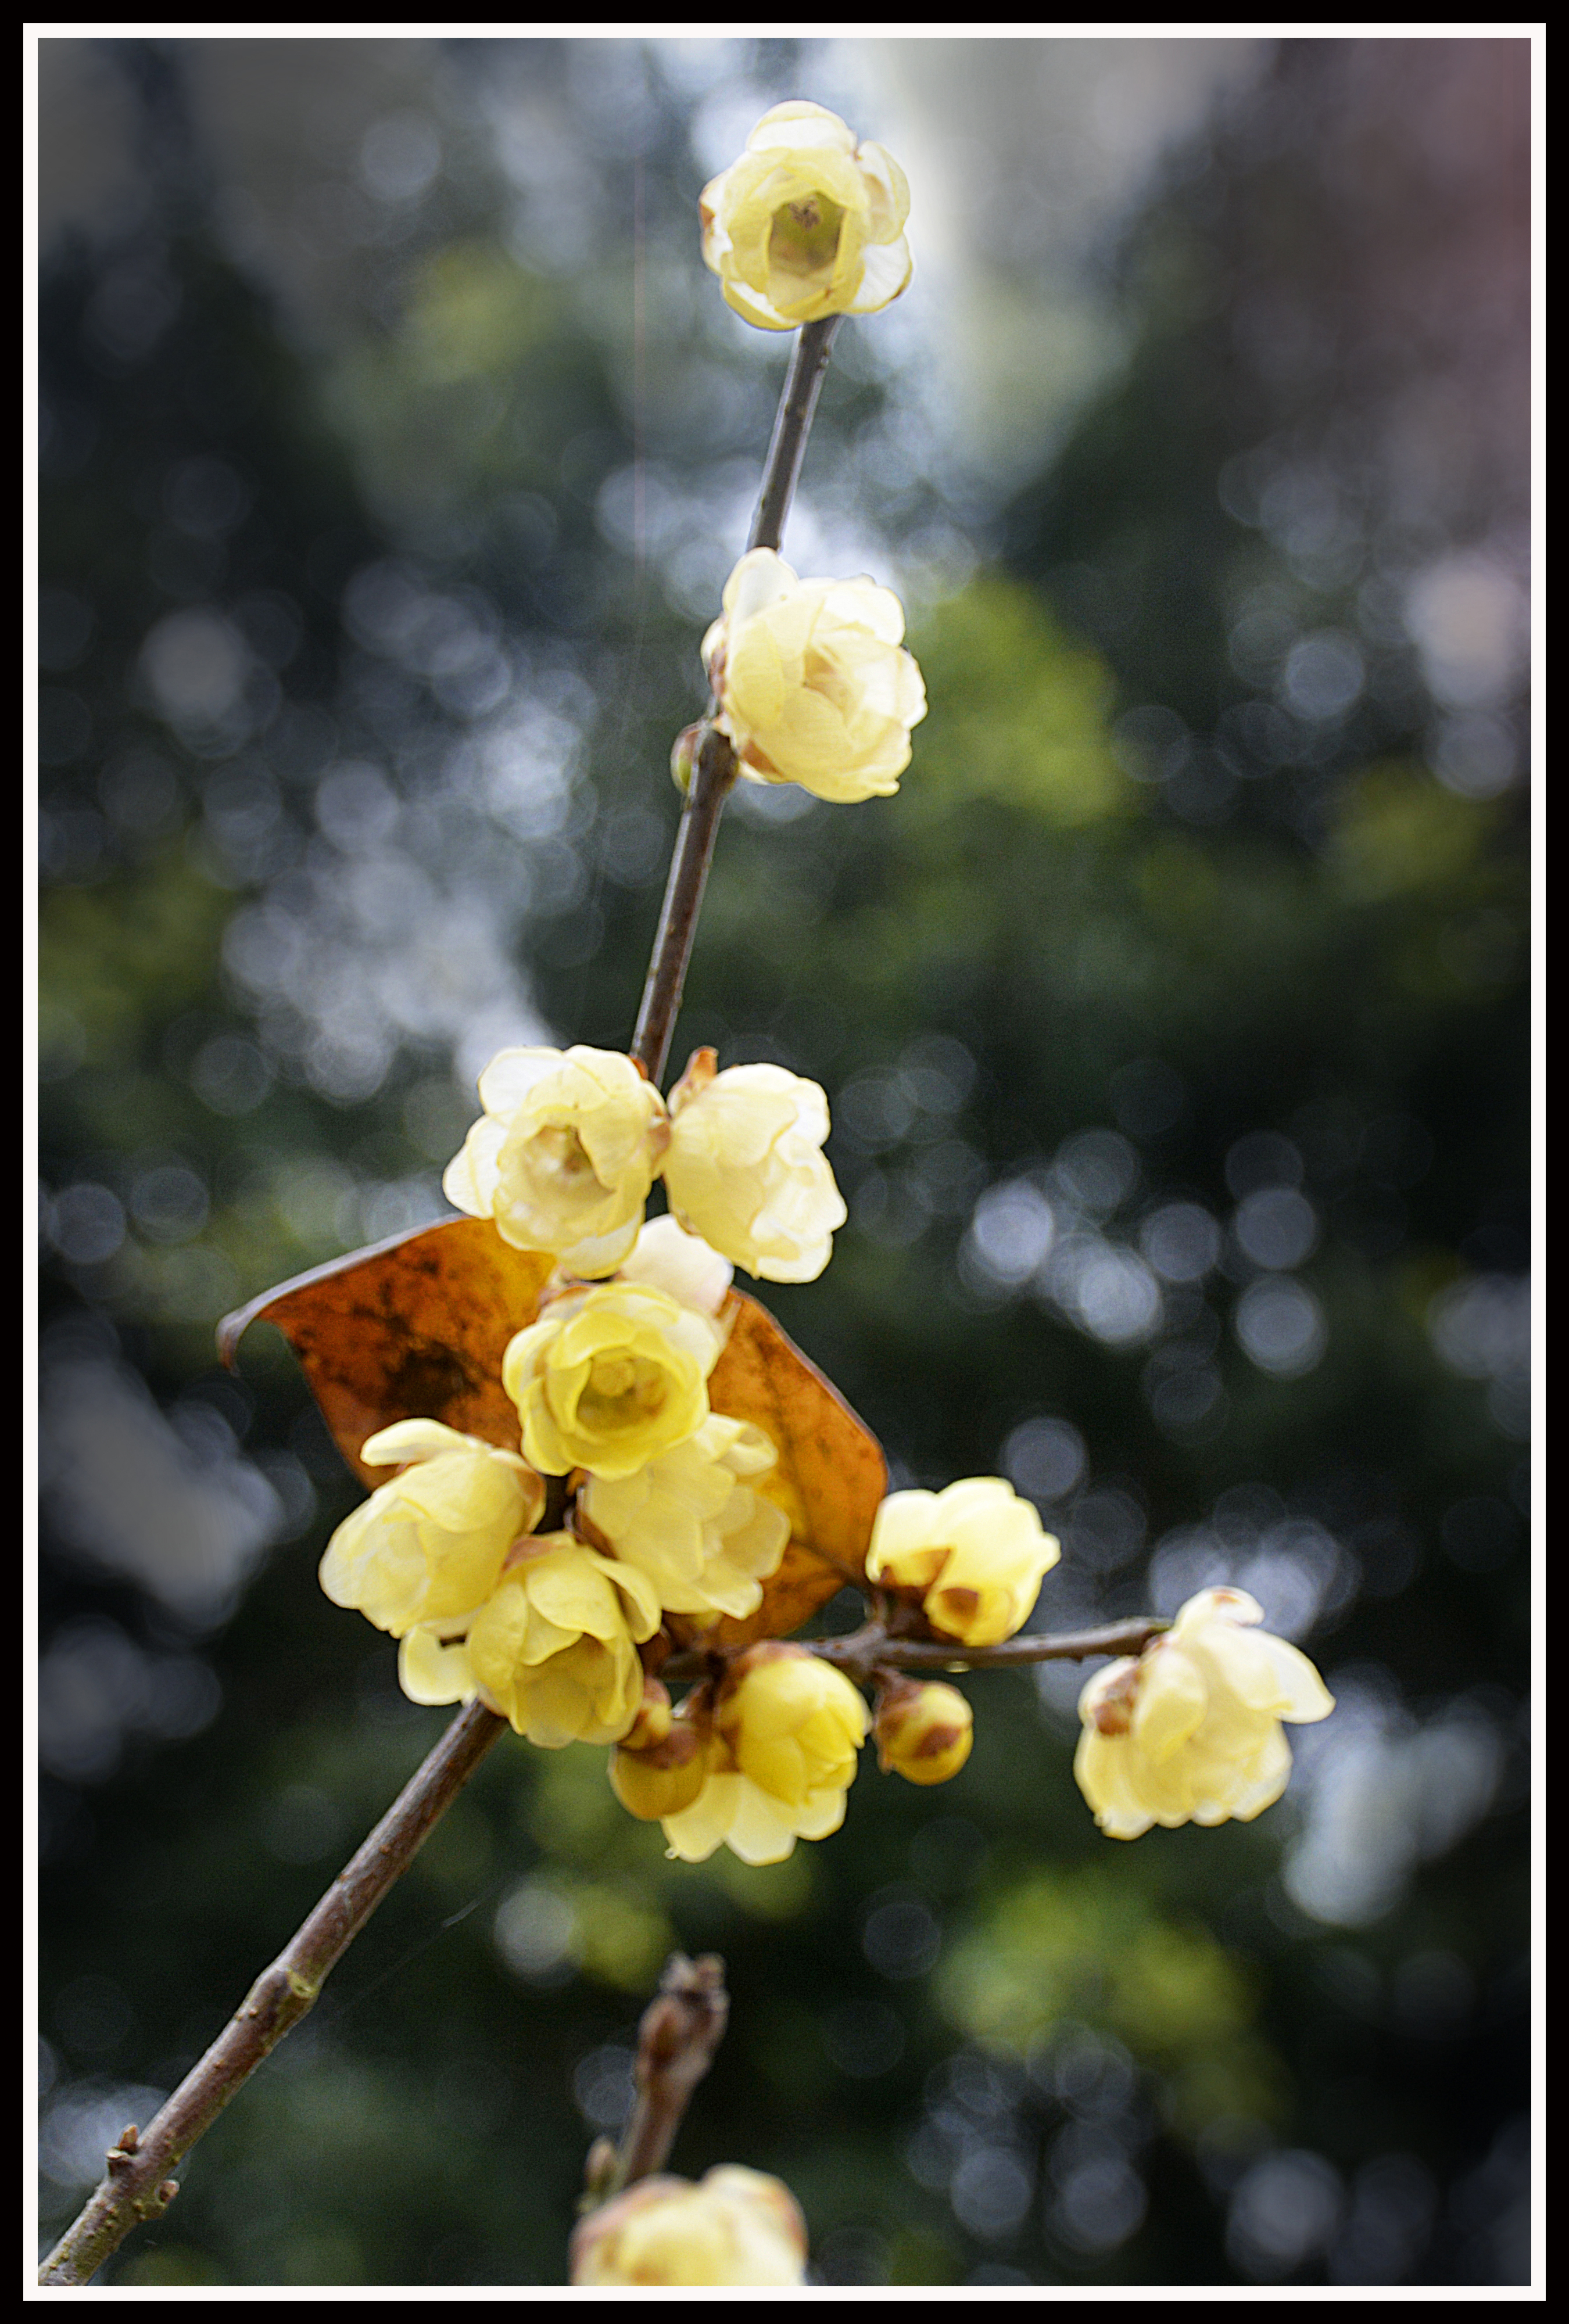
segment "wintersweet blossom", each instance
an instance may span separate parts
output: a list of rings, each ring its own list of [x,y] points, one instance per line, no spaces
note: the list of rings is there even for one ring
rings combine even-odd
[[[856,1688],[832,1665],[801,1647],[770,1640],[736,1657],[717,1699],[703,1789],[690,1807],[662,1821],[670,1852],[687,1861],[704,1861],[723,1842],[743,1860],[757,1865],[788,1858],[798,1837],[820,1840],[839,1827],[868,1723],[867,1707]]]
[[[967,1761],[974,1740],[974,1717],[970,1702],[957,1689],[943,1682],[917,1683],[902,1680],[886,1686],[878,1702],[873,1728],[881,1771],[897,1773],[917,1784],[931,1785],[951,1779]]]
[[[712,1414],[693,1436],[624,1478],[590,1477],[580,1497],[580,1508],[618,1561],[638,1567],[654,1586],[662,1608],[713,1622],[723,1613],[744,1618],[761,1603],[763,1580],[777,1569],[789,1535],[789,1517],[748,1481],[763,1476],[777,1465],[776,1449],[760,1428],[739,1419]]]
[[[578,1466],[605,1478],[624,1478],[696,1434],[709,1415],[706,1381],[721,1351],[722,1336],[711,1320],[650,1286],[617,1282],[558,1297],[538,1321],[511,1340],[503,1360],[503,1385],[520,1410],[526,1457],[544,1473],[562,1474]]]
[[[469,1628],[466,1653],[474,1681],[493,1707],[534,1743],[554,1748],[572,1741],[614,1742],[632,1727],[643,1695],[643,1672],[633,1644],[652,1636],[660,1620],[657,1595],[641,1573],[612,1561],[563,1533],[542,1537],[512,1565]]]
[[[798,99],[771,108],[752,129],[742,156],[705,188],[700,198],[703,256],[720,280],[725,299],[737,313],[762,328],[785,329],[833,314],[874,312],[897,299],[910,279],[911,258],[903,231],[910,202],[905,173],[880,143],[862,143],[840,117],[816,104]]]
[[[972,1647],[996,1644],[1018,1631],[1031,1611],[1043,1575],[1059,1560],[1059,1543],[1043,1531],[1033,1504],[1019,1499],[1005,1480],[983,1478],[960,1480],[939,1493],[910,1489],[886,1497],[876,1515],[865,1567],[870,1580],[922,1592],[922,1610],[932,1629]]]
[[[335,1530],[319,1566],[322,1587],[335,1604],[360,1609],[375,1626],[400,1637],[418,1624],[457,1618],[479,1606],[495,1585],[510,1546],[538,1522],[545,1501],[543,1481],[521,1459],[431,1419],[408,1419],[381,1430],[365,1441],[361,1457],[372,1467],[407,1464]]]
[[[703,639],[702,657],[719,706],[715,724],[731,739],[744,777],[771,783],[796,782],[826,801],[848,804],[894,793],[913,752],[909,732],[928,713],[925,687],[915,659],[903,648],[904,613],[897,595],[868,578],[801,578],[771,549],[749,550],[735,566],[722,594],[723,612]]]
[[[798,2286],[804,2282],[808,2245],[804,2218],[789,2190],[776,2178],[741,2166],[726,2164],[710,2169],[697,2185],[672,2176],[651,2175],[584,2218],[574,2230],[570,2248],[570,2282],[580,2286]]]
[[[1213,1587],[1186,1600],[1171,1628],[1153,1640],[1138,1658],[1121,1658],[1098,1672],[1084,1688],[1079,1707],[1084,1726],[1075,1759],[1075,1776],[1102,1830],[1117,1839],[1134,1839],[1153,1825],[1217,1824],[1230,1819],[1251,1820],[1282,1794],[1292,1757],[1279,1721],[1314,1722],[1325,1717],[1334,1705],[1311,1660],[1284,1640],[1251,1628],[1263,1619],[1258,1602],[1241,1590]]]
[[[664,1167],[668,1196],[678,1219],[729,1259],[769,1281],[813,1281],[828,1263],[834,1232],[848,1214],[822,1148],[830,1126],[826,1098],[818,1084],[771,1063],[757,1063],[716,1071],[713,1049],[697,1051],[670,1097],[671,1133]]]
[[[443,1190],[456,1207],[474,1216],[492,1218],[504,1239],[515,1247],[555,1253],[574,1274],[593,1277],[610,1274],[632,1250],[668,1130],[660,1095],[625,1056],[577,1045],[564,1053],[546,1047],[503,1049],[482,1073],[477,1088],[485,1111],[443,1176]]]

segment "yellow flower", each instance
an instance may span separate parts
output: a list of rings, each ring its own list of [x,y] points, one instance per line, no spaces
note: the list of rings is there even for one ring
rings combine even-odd
[[[334,1532],[318,1570],[324,1591],[336,1604],[359,1609],[378,1627],[399,1637],[420,1623],[444,1621],[470,1613],[494,1589],[510,1546],[537,1523],[544,1504],[542,1480],[518,1457],[430,1419],[409,1419],[381,1430],[365,1442],[361,1455],[371,1466],[410,1463],[395,1480],[381,1487]]]
[[[703,659],[720,708],[715,723],[730,738],[746,777],[770,783],[797,782],[826,801],[849,804],[893,793],[912,753],[910,729],[927,715],[926,693],[918,664],[901,644],[905,616],[897,596],[867,577],[800,579],[773,550],[758,548],[743,557],[725,586],[722,613],[703,640]]]
[[[784,329],[832,314],[875,312],[899,296],[909,280],[912,263],[903,230],[909,208],[909,183],[893,158],[877,143],[857,145],[854,134],[840,117],[812,102],[794,101],[773,107],[752,130],[744,154],[705,188],[699,200],[705,262],[720,276],[725,300],[746,319],[764,328]]]
[[[709,1415],[706,1382],[720,1351],[722,1338],[711,1321],[658,1289],[634,1283],[615,1283],[558,1298],[540,1320],[512,1338],[503,1356],[503,1384],[520,1410],[526,1456],[544,1473],[562,1474],[577,1466],[606,1478],[624,1478],[697,1433]]]
[[[885,1686],[879,1698],[873,1728],[882,1772],[897,1772],[916,1784],[931,1785],[949,1780],[965,1763],[972,1748],[974,1722],[971,1704],[956,1688],[941,1682],[918,1683],[903,1679]]]
[[[776,1466],[776,1450],[760,1429],[739,1419],[711,1415],[693,1437],[623,1479],[590,1478],[579,1499],[582,1511],[618,1560],[638,1567],[654,1586],[663,1609],[715,1620],[722,1614],[749,1616],[761,1601],[761,1581],[777,1569],[789,1535],[789,1517],[746,1482]]]
[[[691,1807],[661,1820],[671,1853],[687,1861],[704,1861],[723,1842],[746,1863],[780,1862],[791,1854],[797,1838],[820,1839],[839,1828],[868,1721],[867,1709],[856,1688],[830,1665],[800,1647],[769,1640],[737,1657],[719,1695],[704,1787]]]
[[[645,2178],[579,2221],[570,2245],[570,2282],[581,2286],[798,2286],[803,2284],[808,2246],[804,2218],[788,2188],[772,2177],[736,2165],[715,2166],[696,2184],[664,2174]]]
[[[1312,1662],[1288,1643],[1250,1628],[1263,1619],[1259,1603],[1241,1591],[1218,1587],[1202,1591],[1184,1604],[1171,1629],[1154,1639],[1138,1658],[1123,1658],[1101,1670],[1085,1685],[1078,1705],[1084,1726],[1075,1760],[1075,1776],[1101,1828],[1113,1838],[1133,1839],[1157,1823],[1169,1827],[1251,1819],[1280,1796],[1288,1777],[1292,1757],[1279,1721],[1311,1722],[1325,1717],[1334,1705]]]
[[[660,1612],[653,1590],[640,1573],[607,1559],[566,1534],[545,1536],[512,1567],[469,1628],[466,1651],[473,1679],[492,1706],[533,1743],[555,1748],[575,1740],[614,1742],[632,1727],[643,1696],[643,1672],[633,1645],[657,1629]]]
[[[485,1112],[443,1176],[444,1192],[456,1207],[474,1216],[493,1218],[504,1240],[515,1247],[553,1252],[575,1274],[595,1277],[611,1273],[632,1248],[666,1135],[665,1108],[659,1093],[625,1056],[577,1046],[563,1053],[549,1048],[512,1048],[499,1053],[480,1076],[478,1088]]]
[[[746,1065],[715,1073],[713,1049],[698,1050],[670,1097],[671,1139],[664,1167],[668,1195],[678,1219],[728,1259],[767,1280],[805,1282],[820,1275],[831,1254],[833,1231],[845,1220],[846,1209],[821,1148],[830,1126],[826,1097],[820,1086],[771,1063]]]
[[[1035,1508],[1001,1479],[961,1480],[940,1493],[912,1489],[893,1493],[881,1503],[873,1526],[866,1568],[869,1580],[922,1592],[923,1613],[932,1629],[972,1647],[995,1644],[1017,1632],[1030,1614],[1044,1573],[1058,1562],[1059,1544],[1043,1531]]]

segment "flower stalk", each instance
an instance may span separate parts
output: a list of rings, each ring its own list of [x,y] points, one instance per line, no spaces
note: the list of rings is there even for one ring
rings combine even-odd
[[[630,1054],[657,1084],[663,1076],[721,814],[737,775],[737,758],[730,740],[707,723],[702,728],[670,864],[658,929]],[[839,318],[836,314],[804,326],[798,334],[777,412],[748,549],[780,549]],[[718,704],[710,702],[710,720]]]
[[[845,1636],[795,1642],[863,1685],[871,1685],[881,1671],[937,1674],[1025,1666],[1049,1660],[1079,1660],[1106,1655],[1135,1655],[1170,1626],[1159,1618],[1141,1617],[1074,1633],[1026,1633],[992,1646],[970,1647],[959,1643],[908,1636],[881,1616]],[[721,1657],[698,1647],[668,1658],[660,1668],[666,1683],[684,1683],[710,1675]]]

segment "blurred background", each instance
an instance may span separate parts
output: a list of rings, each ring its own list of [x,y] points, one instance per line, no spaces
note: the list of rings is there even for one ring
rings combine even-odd
[[[795,789],[747,790],[727,813],[676,1047],[778,1061],[826,1086],[850,1210],[821,1283],[767,1303],[879,1432],[899,1484],[1005,1472],[1064,1539],[1040,1628],[1155,1608],[1225,1579],[1313,1655],[1339,1698],[1323,1727],[1299,1730],[1290,1794],[1252,1825],[1102,1840],[1072,1781],[1075,1667],[974,1678],[977,1746],[960,1777],[921,1793],[867,1765],[840,1833],[783,1865],[682,1867],[611,1797],[602,1752],[502,1743],[343,1965],[314,2014],[195,2152],[174,2212],[132,2239],[106,2280],[129,2285],[556,2283],[590,2137],[622,2120],[636,2017],[669,1947],[717,1948],[734,1996],[732,2033],[682,2134],[676,2167],[723,2159],[779,2172],[803,2200],[824,2284],[1516,2284],[1528,2280],[1527,587],[1529,43],[1522,40],[42,40],[41,597],[42,2209],[55,2230],[97,2177],[106,2144],[158,2105],[445,1722],[403,1701],[394,1646],[320,1593],[314,1572],[355,1492],[281,1342],[247,1342],[237,1379],[212,1346],[217,1318],[278,1277],[440,1214],[439,1173],[476,1111],[474,1076],[506,1042],[624,1046],[633,1019],[677,808],[669,743],[702,705],[697,643],[743,542],[788,344],[735,319],[697,253],[695,199],[768,105],[806,95],[891,146],[909,170],[917,275],[907,296],[840,335],[785,552],[802,572],[870,573],[897,587],[931,714],[897,800],[828,809]]]

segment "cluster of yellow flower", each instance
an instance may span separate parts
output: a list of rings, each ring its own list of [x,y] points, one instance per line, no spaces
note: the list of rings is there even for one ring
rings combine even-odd
[[[716,1070],[714,1051],[700,1050],[667,1102],[628,1056],[579,1046],[566,1051],[522,1047],[504,1050],[487,1066],[477,1085],[485,1113],[444,1175],[444,1191],[456,1208],[491,1220],[515,1248],[551,1252],[572,1275],[595,1279],[623,1268],[638,1238],[653,1180],[661,1176],[675,1218],[726,1260],[769,1280],[808,1282],[821,1274],[846,1210],[821,1150],[830,1125],[820,1086],[769,1063]]]
[[[678,1708],[659,1678],[674,1642],[757,1614],[791,1535],[777,1447],[753,1422],[711,1408],[708,1387],[734,1321],[733,1268],[779,1282],[815,1280],[847,1214],[823,1150],[830,1122],[823,1090],[773,1064],[718,1069],[714,1051],[699,1050],[667,1100],[632,1057],[584,1047],[503,1050],[479,1078],[484,1111],[443,1178],[449,1200],[516,1248],[556,1261],[537,1314],[505,1347],[501,1382],[518,1416],[519,1452],[415,1417],[369,1437],[362,1459],[400,1471],[336,1532],[320,1569],[327,1592],[398,1637],[402,1686],[425,1703],[481,1698],[536,1745],[609,1744],[613,1788],[634,1816],[661,1821],[672,1855],[697,1862],[724,1844],[750,1863],[770,1863],[837,1829],[869,1729],[883,1767],[928,1784],[956,1774],[971,1750],[972,1711],[957,1689],[873,1666],[875,1716],[833,1655],[772,1637],[717,1655]],[[1291,1760],[1279,1721],[1322,1718],[1332,1704],[1310,1663],[1283,1642],[1250,1631],[1260,1610],[1240,1592],[1203,1591],[1143,1653],[1102,1671],[1084,1688],[1076,1775],[1103,1830],[1123,1839],[1160,1824],[1253,1815],[1280,1794]],[[858,800],[895,789],[926,700],[896,598],[870,581],[799,580],[771,549],[755,549],[735,567],[703,648],[719,725],[751,779],[799,782],[828,800]],[[704,252],[736,311],[769,329],[885,306],[909,281],[908,189],[896,163],[821,106],[776,106],[703,197]],[[1001,1479],[983,1478],[883,1499],[864,1556],[891,1646],[909,1635],[952,1646],[960,1664],[1020,1631],[1059,1546]],[[662,1180],[671,1215],[644,1223],[654,1180]]]
[[[536,1745],[614,1744],[613,1787],[632,1814],[662,1822],[672,1854],[701,1861],[723,1842],[751,1863],[771,1862],[837,1828],[871,1720],[858,1687],[808,1648],[769,1639],[729,1657],[721,1677],[697,1685],[678,1710],[638,1653],[675,1613],[697,1630],[755,1612],[789,1539],[789,1517],[770,1493],[777,1449],[755,1425],[711,1410],[706,1384],[725,1342],[730,1266],[710,1245],[667,1217],[643,1227],[614,1280],[594,1283],[560,1276],[541,1314],[507,1345],[502,1381],[519,1416],[521,1455],[424,1418],[398,1422],[365,1441],[363,1459],[401,1470],[336,1531],[320,1568],[327,1594],[400,1638],[400,1680],[412,1699],[435,1704],[480,1696]],[[879,1509],[867,1561],[868,1578],[922,1611],[930,1634],[963,1647],[992,1643],[1020,1628],[1058,1547],[1003,1480],[974,1479],[941,1493],[896,1492]],[[970,1707],[953,1687],[894,1681],[881,1695],[875,1732],[882,1765],[923,1784],[944,1780],[963,1764],[971,1744]],[[547,1478],[568,1480],[570,1528],[536,1532],[548,1508]],[[531,1143],[558,1154],[568,1123],[533,1118]],[[572,1247],[573,1186],[543,1245]],[[530,1172],[502,1148],[496,1182],[519,1185]],[[550,1230],[535,1171],[530,1215]],[[583,1051],[601,1075],[612,1060]]]

